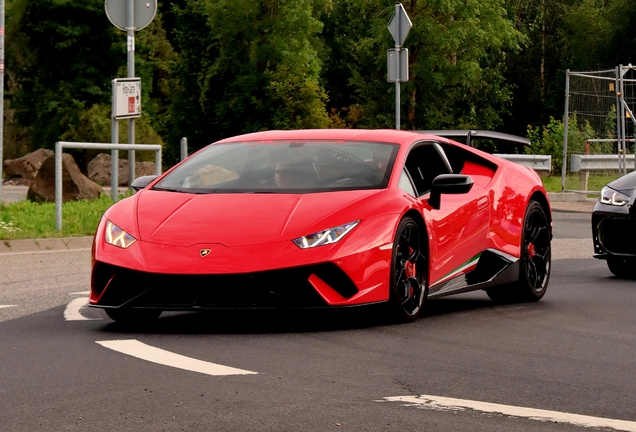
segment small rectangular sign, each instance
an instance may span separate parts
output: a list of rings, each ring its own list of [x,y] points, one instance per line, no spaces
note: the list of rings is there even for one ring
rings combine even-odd
[[[395,49],[389,49],[387,53],[387,65],[388,73],[387,82],[405,82],[409,80],[408,49],[401,49],[398,51]],[[398,56],[400,64],[399,79],[398,78]]]
[[[113,80],[113,111],[112,116],[116,119],[135,118],[141,116],[141,82],[140,78],[119,78]]]

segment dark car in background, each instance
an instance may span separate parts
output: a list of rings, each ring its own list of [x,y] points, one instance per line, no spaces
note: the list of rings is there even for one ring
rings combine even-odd
[[[606,260],[610,271],[616,276],[626,278],[636,278],[636,209],[634,205],[636,197],[636,172],[632,172],[610,183],[602,189],[601,196],[594,209],[592,216],[592,224],[595,258]]]

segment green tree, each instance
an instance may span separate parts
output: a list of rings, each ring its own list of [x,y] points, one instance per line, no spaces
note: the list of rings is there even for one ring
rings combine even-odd
[[[82,111],[95,104],[108,103],[110,99],[110,81],[122,59],[117,47],[117,33],[105,16],[103,2],[96,0],[16,0],[17,4],[12,6],[12,11],[17,15],[8,22],[8,70],[10,70],[9,95],[18,123],[26,127],[30,149],[43,147],[50,148],[68,131],[79,124]]]
[[[112,25],[107,18],[101,0],[53,1],[37,0],[33,1],[17,0],[10,4],[7,26],[8,52],[7,85],[9,98],[8,125],[11,132],[20,142],[9,142],[9,146],[20,149],[12,153],[14,157],[33,149],[43,147],[52,148],[57,140],[100,142],[110,142],[111,79],[127,76],[126,53],[126,34]],[[162,24],[160,13],[149,26],[136,34],[136,75],[142,77],[142,116],[136,123],[136,143],[163,143],[160,134],[164,134],[171,87],[169,71],[177,56],[168,42]],[[94,155],[94,151],[75,151],[74,155],[81,167]],[[126,142],[127,122],[121,122],[119,142]]]
[[[511,93],[502,76],[506,51],[516,49],[520,36],[508,19],[501,0],[466,1],[446,0],[412,0],[402,2],[414,26],[404,44],[410,55],[410,81],[402,84],[403,127],[409,129],[462,128],[493,128],[500,124],[500,114],[510,101]],[[348,41],[349,53],[340,56],[340,70],[348,72],[346,80],[351,99],[347,101],[357,105],[363,114],[358,125],[366,127],[394,127],[394,85],[386,81],[386,50],[395,46],[387,27],[387,22],[394,10],[393,2],[386,0],[340,0],[333,7],[340,17],[327,22],[335,27],[327,29],[327,33],[340,35],[339,42]],[[340,84],[339,94],[347,93]],[[327,89],[336,81],[334,76]]]
[[[322,24],[314,15],[329,5],[321,0],[300,0],[292,2],[280,2],[273,0],[186,0],[173,6],[175,48],[179,54],[179,61],[174,70],[178,82],[173,89],[172,122],[172,144],[179,136],[187,135],[193,148],[198,148],[215,140],[236,134],[268,129],[313,128],[326,127],[328,120],[325,108],[326,94],[319,81],[322,64],[318,57],[320,40],[316,37],[322,29]]]

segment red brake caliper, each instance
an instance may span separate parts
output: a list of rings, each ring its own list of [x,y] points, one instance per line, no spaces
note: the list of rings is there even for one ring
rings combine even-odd
[[[530,243],[528,247],[528,252],[530,260],[531,259],[536,255],[536,249],[533,243]]]
[[[405,271],[407,278],[415,278],[416,276],[416,266],[415,264],[410,262],[411,261],[406,261],[405,266]],[[414,290],[413,286],[411,286],[410,291],[410,296],[413,296],[415,290]],[[413,249],[409,247],[409,255],[413,255]]]

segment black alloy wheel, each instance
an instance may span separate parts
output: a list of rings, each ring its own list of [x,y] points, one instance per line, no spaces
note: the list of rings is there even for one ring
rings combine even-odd
[[[109,318],[119,323],[126,324],[144,324],[152,322],[158,319],[162,312],[161,310],[147,309],[116,308],[106,308],[105,311]]]
[[[486,290],[490,298],[495,301],[523,301],[527,302],[540,300],[544,295],[547,289],[550,275],[551,263],[551,236],[548,218],[542,206],[537,201],[530,201],[525,214],[524,225],[521,242],[521,248],[519,280],[515,283]]]
[[[421,242],[427,237],[422,235],[422,230],[415,220],[406,216],[400,223],[397,229],[394,241],[392,258],[390,303],[393,310],[398,319],[403,322],[410,322],[415,320],[421,311],[427,294],[427,279],[426,275],[427,269],[426,249]]]

